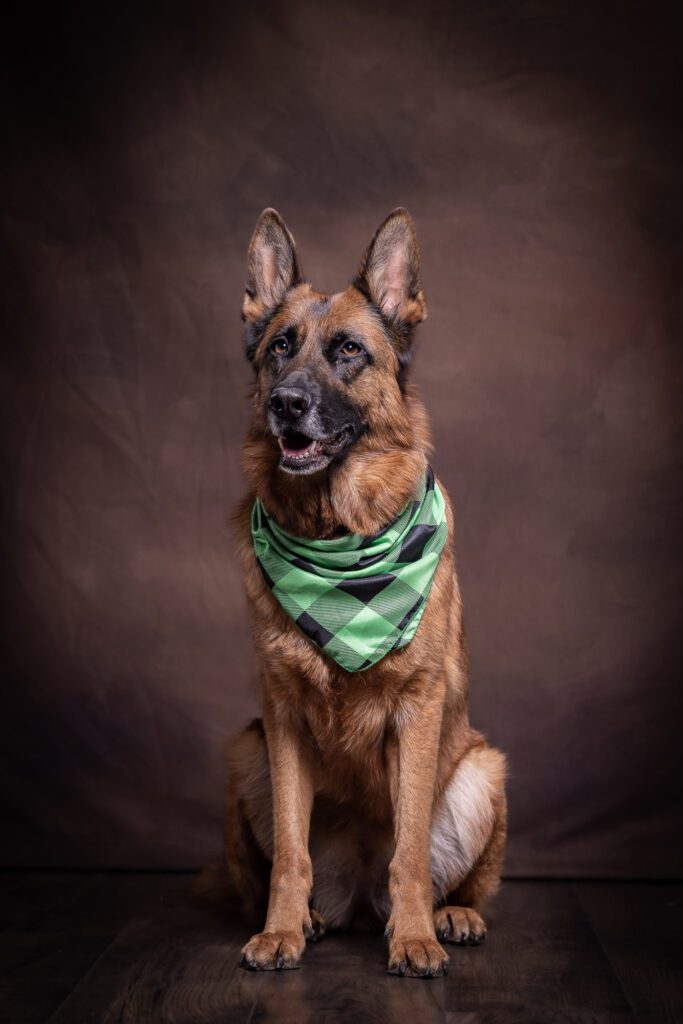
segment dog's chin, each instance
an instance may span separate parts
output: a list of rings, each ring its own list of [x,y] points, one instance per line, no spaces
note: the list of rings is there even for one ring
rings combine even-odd
[[[281,451],[279,467],[284,472],[297,475],[307,475],[319,472],[327,468],[334,459],[342,455],[352,441],[354,434],[353,428],[345,426],[340,432],[327,438],[313,438],[291,429],[276,437]]]

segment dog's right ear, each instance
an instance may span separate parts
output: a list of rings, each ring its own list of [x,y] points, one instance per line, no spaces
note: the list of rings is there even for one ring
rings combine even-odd
[[[293,237],[280,216],[274,209],[268,208],[261,214],[250,243],[248,255],[247,283],[242,308],[242,318],[250,325],[257,325],[267,319],[280,304],[289,289],[300,283],[302,279],[302,270]]]

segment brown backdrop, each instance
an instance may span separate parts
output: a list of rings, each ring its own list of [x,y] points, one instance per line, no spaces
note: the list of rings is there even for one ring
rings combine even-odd
[[[313,283],[330,290],[347,283],[372,232],[392,206],[406,204],[418,223],[431,316],[422,330],[416,369],[435,427],[435,466],[456,502],[458,558],[472,652],[472,720],[511,755],[509,874],[677,875],[681,872],[679,607],[681,603],[679,269],[681,215],[676,90],[678,26],[658,5],[549,3],[255,3],[235,12],[225,3],[130,8],[92,4],[31,19],[5,33],[4,328],[2,545],[7,657],[2,721],[4,862],[14,864],[197,866],[220,847],[222,743],[255,712],[244,602],[226,519],[243,486],[238,461],[250,371],[242,356],[239,315],[246,247],[259,210],[274,204],[291,224]]]

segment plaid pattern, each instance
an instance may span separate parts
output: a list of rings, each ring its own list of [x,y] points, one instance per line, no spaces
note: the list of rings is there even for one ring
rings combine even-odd
[[[393,523],[371,538],[353,534],[330,540],[309,540],[287,534],[269,517],[258,497],[252,510],[252,534],[257,561],[274,596],[303,632],[337,663],[349,672],[364,671],[392,650],[406,646],[414,636],[422,616],[439,559],[447,538],[447,529],[444,498],[428,465],[417,495]]]

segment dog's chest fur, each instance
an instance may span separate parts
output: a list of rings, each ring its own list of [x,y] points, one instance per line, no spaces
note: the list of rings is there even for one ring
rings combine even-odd
[[[239,521],[241,554],[260,670],[268,679],[268,699],[275,703],[276,713],[290,719],[307,739],[320,791],[341,803],[360,801],[374,819],[386,820],[391,813],[386,749],[417,708],[423,708],[431,690],[443,681],[453,694],[461,694],[460,679],[463,667],[453,656],[453,645],[445,641],[459,626],[459,599],[455,585],[450,549],[441,558],[424,617],[413,640],[405,649],[391,653],[363,673],[349,673],[324,656],[299,630],[267,588],[255,560],[249,526],[249,504],[244,504]],[[449,531],[452,527],[452,514],[448,506]]]

